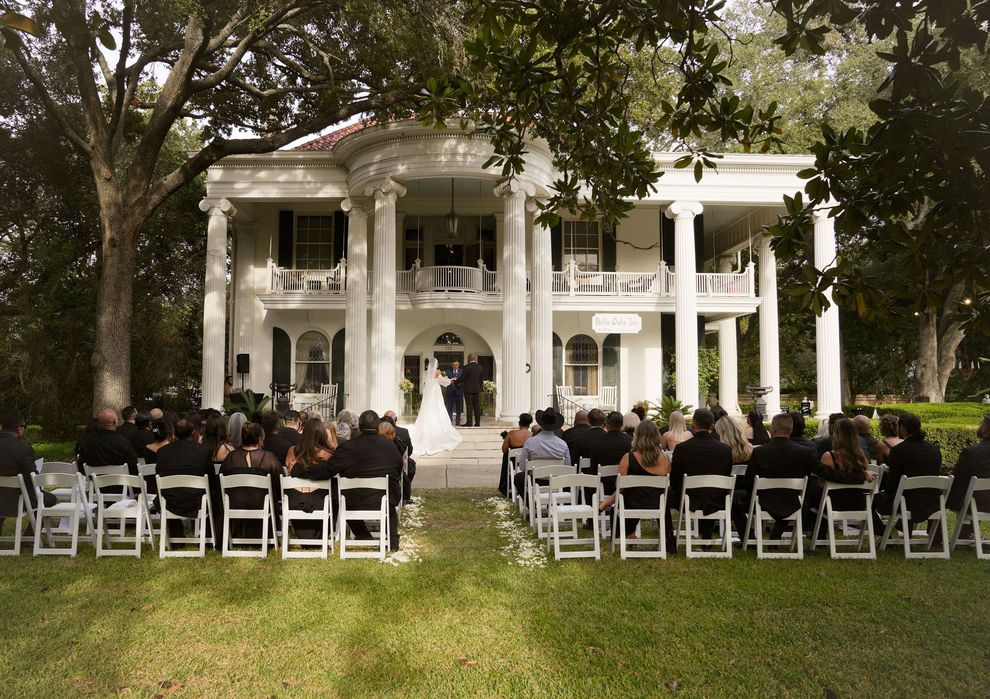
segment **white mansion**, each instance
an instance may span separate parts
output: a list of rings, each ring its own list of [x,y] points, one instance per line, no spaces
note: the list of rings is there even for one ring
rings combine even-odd
[[[548,196],[554,173],[550,153],[539,141],[530,144],[524,176],[509,182],[481,166],[493,153],[488,139],[476,134],[425,129],[413,121],[383,125],[356,124],[318,138],[290,151],[227,158],[210,169],[202,209],[209,216],[204,318],[203,406],[220,407],[225,373],[255,392],[269,394],[273,385],[295,384],[294,404],[310,405],[336,384],[338,408],[401,409],[400,379],[418,384],[425,357],[438,356],[442,366],[473,352],[496,386],[495,413],[506,420],[549,404],[554,394],[580,396],[572,401],[613,405],[624,412],[637,401],[662,397],[664,367],[676,369],[676,398],[699,406],[698,348],[708,332],[716,333],[721,363],[718,391],[724,408],[737,412],[736,318],[760,313],[760,383],[775,389],[766,397],[770,414],[780,411],[776,260],[760,227],[776,220],[783,198],[804,188],[796,173],[812,163],[806,156],[728,155],[697,184],[689,170],[672,169],[678,154],[656,153],[657,164],[666,172],[651,197],[640,200],[613,233],[594,223],[566,219],[551,229],[533,224],[535,203]],[[838,316],[834,306],[817,320],[818,414],[840,409]],[[825,269],[836,257],[833,223],[824,213],[815,219],[815,265]],[[227,272],[228,234],[231,238],[229,297]]]

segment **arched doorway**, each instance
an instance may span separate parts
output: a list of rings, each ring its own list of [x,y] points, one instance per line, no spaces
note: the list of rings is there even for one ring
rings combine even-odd
[[[494,353],[489,344],[480,334],[464,326],[450,324],[433,326],[423,330],[408,343],[403,353],[401,376],[412,383],[413,391],[405,407],[407,414],[417,414],[418,410],[423,368],[426,360],[433,357],[437,358],[440,370],[448,371],[455,360],[463,367],[469,355],[476,354],[482,370],[482,379],[488,381],[495,381],[497,373]],[[483,393],[481,397],[482,411],[484,415],[494,415],[497,395]]]

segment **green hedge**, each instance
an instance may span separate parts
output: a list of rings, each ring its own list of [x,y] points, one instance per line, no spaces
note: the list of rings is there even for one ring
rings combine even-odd
[[[975,402],[961,403],[922,403],[879,405],[875,407],[880,415],[891,414],[899,417],[907,413],[913,413],[921,419],[923,428],[927,429],[926,423],[950,423],[954,425],[978,425],[984,416],[990,413],[990,406]]]

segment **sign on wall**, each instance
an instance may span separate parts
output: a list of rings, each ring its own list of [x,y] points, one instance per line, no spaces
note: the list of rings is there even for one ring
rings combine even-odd
[[[592,328],[594,332],[604,334],[632,334],[639,333],[642,328],[642,320],[640,315],[636,314],[595,314],[592,319]]]

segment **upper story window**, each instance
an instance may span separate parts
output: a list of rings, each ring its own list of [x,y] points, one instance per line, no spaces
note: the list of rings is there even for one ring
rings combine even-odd
[[[562,221],[563,258],[565,262],[573,257],[581,271],[601,271],[601,236],[598,222],[578,221]]]
[[[330,383],[330,346],[329,341],[325,335],[318,331],[307,331],[300,336],[296,343],[295,358],[295,379],[298,393],[319,393],[323,384]]]
[[[332,269],[337,263],[333,260],[334,252],[334,216],[298,215],[296,225],[295,248],[295,269]]]

